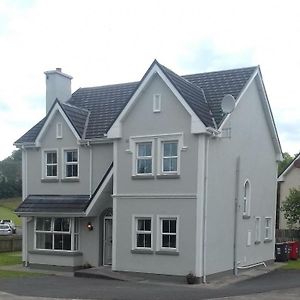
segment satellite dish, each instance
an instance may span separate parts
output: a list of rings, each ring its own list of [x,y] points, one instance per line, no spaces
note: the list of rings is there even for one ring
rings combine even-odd
[[[223,98],[221,103],[221,107],[223,112],[229,114],[227,113],[231,113],[234,110],[235,106],[235,101],[234,97],[230,94],[226,94]]]
[[[294,164],[295,168],[300,168],[300,159],[298,159],[294,161]]]

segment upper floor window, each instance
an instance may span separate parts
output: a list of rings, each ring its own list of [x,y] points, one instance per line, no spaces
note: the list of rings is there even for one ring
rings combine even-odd
[[[244,183],[243,206],[243,217],[250,217],[250,185],[249,180],[245,180],[247,181]]]
[[[57,164],[58,166],[57,157],[57,151],[46,151],[45,154],[45,169],[46,167],[45,173],[46,177],[57,177]]]
[[[78,177],[79,175],[79,167],[78,150],[76,149],[74,150],[66,150],[64,151],[65,161],[65,177],[68,178]]]
[[[153,112],[160,112],[161,110],[161,95],[159,94],[154,94],[153,97]]]
[[[162,142],[162,172],[165,173],[177,173],[178,169],[178,145],[178,141],[164,141],[166,142]]]
[[[136,144],[136,174],[152,174],[152,166],[153,162],[152,151],[152,142],[142,142]]]

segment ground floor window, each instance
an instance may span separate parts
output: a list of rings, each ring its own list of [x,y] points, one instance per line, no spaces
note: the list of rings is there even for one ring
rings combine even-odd
[[[272,218],[270,217],[265,217],[265,240],[271,240],[272,238]]]
[[[159,239],[160,241],[160,249],[165,250],[178,250],[178,217],[159,217],[159,221],[160,229],[159,233],[160,235]]]
[[[139,249],[152,249],[152,217],[136,216],[134,219],[135,235],[134,233],[135,237],[134,248]]]
[[[38,249],[70,251],[74,251],[78,250],[79,240],[78,242],[79,230],[78,219],[74,218],[70,218],[58,217],[55,218],[51,217],[35,217],[35,248]]]

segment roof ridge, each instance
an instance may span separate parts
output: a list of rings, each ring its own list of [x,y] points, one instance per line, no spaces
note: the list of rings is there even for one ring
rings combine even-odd
[[[112,84],[108,84],[96,86],[84,87],[82,87],[75,91],[74,93],[78,92],[80,90],[90,89],[94,89],[108,87],[119,86],[124,85],[137,84],[141,81],[134,81],[130,82],[120,83]]]

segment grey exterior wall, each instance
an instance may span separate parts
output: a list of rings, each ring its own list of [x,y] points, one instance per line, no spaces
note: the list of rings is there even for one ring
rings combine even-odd
[[[115,202],[116,206],[116,251],[115,270],[145,272],[161,274],[186,275],[190,271],[195,272],[196,242],[195,243],[196,213],[197,169],[198,138],[190,133],[191,123],[190,115],[186,111],[170,90],[160,78],[155,77],[136,102],[134,106],[122,124],[122,139],[116,143],[117,147],[116,154],[116,170],[117,189]],[[132,179],[132,153],[128,153],[130,137],[135,136],[168,134],[183,133],[183,144],[188,147],[186,151],[181,151],[180,178],[164,179],[157,178],[151,179]],[[179,224],[179,256],[165,255],[156,254],[157,222],[157,215],[178,215],[180,219]],[[152,215],[154,219],[153,226],[154,254],[141,254],[131,253],[132,245],[132,215]],[[157,93],[161,94],[161,113],[153,113],[153,96]],[[194,199],[173,199],[173,194],[182,195],[194,195]],[[156,195],[155,199],[147,199],[140,195]],[[136,198],[130,198],[130,195],[136,195]],[[171,195],[163,198],[159,195]],[[157,156],[156,149],[153,156]],[[121,197],[125,194],[129,197]]]
[[[292,167],[283,178],[284,181],[279,182],[280,188],[280,196],[279,194],[280,200],[280,205],[281,207],[289,194],[290,189],[293,188],[299,189],[300,187],[300,169],[298,168]],[[280,212],[279,223],[279,228],[282,229],[289,229],[289,227],[285,218],[283,212]]]
[[[211,139],[209,143],[208,180],[207,252],[207,275],[226,270],[233,269],[233,250],[235,179],[236,159],[240,155],[240,168],[238,192],[239,209],[237,226],[238,230],[237,256],[241,266],[248,265],[259,262],[273,259],[275,239],[268,243],[264,243],[264,217],[272,217],[273,227],[275,226],[276,186],[277,167],[276,156],[260,99],[256,84],[254,81],[249,87],[224,128],[231,128],[231,138]],[[243,219],[243,186],[247,178],[251,185],[251,206],[249,219]],[[255,231],[255,217],[261,217],[261,244],[254,244]],[[249,229],[251,233],[251,245],[247,247],[247,237]]]
[[[89,147],[78,145],[75,137],[69,127],[65,122],[61,115],[57,112],[41,140],[41,148],[35,149],[27,150],[27,176],[28,180],[27,187],[28,194],[89,194],[95,190],[104,174],[107,170],[113,159],[112,144],[105,144],[93,145]],[[79,153],[79,182],[63,182],[60,180],[62,177],[63,149],[78,149]],[[47,149],[58,149],[58,172],[59,182],[42,182],[43,162],[43,151]],[[63,139],[56,139],[56,125],[59,121],[63,124]],[[90,155],[92,155],[92,177],[90,173]]]

